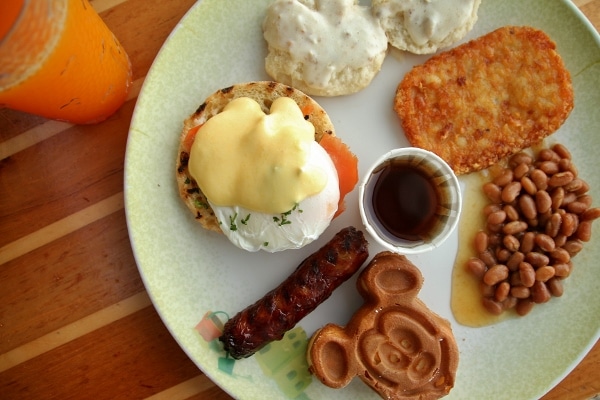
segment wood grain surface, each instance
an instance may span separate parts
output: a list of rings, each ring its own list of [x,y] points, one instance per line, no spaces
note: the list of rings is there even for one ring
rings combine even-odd
[[[158,51],[173,28],[195,1],[191,0],[96,0],[91,3],[127,50],[133,63],[134,86],[127,101],[119,111],[105,122],[90,126],[75,126],[0,108],[0,399],[174,399],[223,400],[231,398],[202,374],[178,346],[154,310],[137,270],[128,236],[123,205],[123,167],[128,130],[139,90]],[[542,399],[546,400],[595,398],[600,392],[600,346],[598,342],[576,368]],[[600,26],[600,0],[573,1],[598,30]]]

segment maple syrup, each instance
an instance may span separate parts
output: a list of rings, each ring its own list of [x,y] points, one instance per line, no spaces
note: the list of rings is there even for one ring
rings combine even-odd
[[[372,204],[374,212],[382,226],[391,234],[397,238],[412,241],[425,240],[432,235],[432,230],[435,230],[438,219],[436,213],[440,200],[440,194],[431,180],[428,173],[415,166],[410,164],[404,160],[400,159],[389,161],[377,174],[377,178],[373,189]]]

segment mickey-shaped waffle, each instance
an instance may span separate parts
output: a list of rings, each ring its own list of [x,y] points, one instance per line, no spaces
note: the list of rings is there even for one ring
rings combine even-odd
[[[436,399],[446,395],[453,388],[458,361],[458,349],[449,322],[428,309],[426,305],[416,297],[423,284],[423,278],[418,268],[404,256],[390,252],[381,252],[375,256],[358,278],[357,287],[365,301],[361,308],[355,313],[346,327],[329,324],[317,331],[310,340],[307,357],[310,371],[329,387],[339,388],[348,384],[357,375],[382,397],[388,399]]]

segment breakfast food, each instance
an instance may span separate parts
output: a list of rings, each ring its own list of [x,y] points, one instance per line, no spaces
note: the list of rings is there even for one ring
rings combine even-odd
[[[492,181],[485,184],[482,189],[491,203],[484,210],[487,220],[487,227],[476,234],[474,246],[478,256],[468,260],[466,267],[481,283],[483,305],[490,313],[498,315],[513,308],[520,316],[528,314],[534,305],[547,302],[554,296],[559,298],[563,293],[563,280],[569,276],[573,268],[573,258],[583,249],[583,243],[590,240],[593,221],[600,217],[600,208],[593,208],[588,184],[578,176],[577,170],[567,148],[559,143],[551,147],[540,150],[536,158],[525,152],[515,154],[509,161],[508,166],[497,174]]]
[[[556,49],[555,43],[542,31],[529,27],[508,26],[496,30],[486,35],[433,57],[423,64],[413,68],[399,84],[394,101],[394,108],[399,117],[407,138],[413,146],[424,148],[438,154],[452,167],[457,175],[487,168],[501,159],[539,142],[558,129],[569,115],[573,107],[573,91],[570,75]]]
[[[335,0],[325,1],[303,0],[275,0],[269,7],[263,23],[263,33],[268,45],[268,52],[265,62],[265,69],[274,80],[297,88],[310,95],[329,96],[343,95],[356,92],[367,86],[378,73],[387,53],[387,39],[384,31],[371,13],[369,7],[359,5],[357,0]]]
[[[272,252],[301,247],[317,238],[327,227],[334,216],[343,210],[343,195],[352,190],[358,179],[357,159],[335,135],[333,126],[325,111],[310,97],[298,90],[279,83],[262,81],[239,84],[214,92],[183,124],[176,166],[176,175],[180,196],[200,224],[207,229],[223,233],[237,246],[252,252],[261,249]]]
[[[436,52],[440,48],[446,47],[461,39],[471,30],[477,20],[477,14],[481,0],[372,0],[373,14],[379,19],[386,33],[389,43],[396,48],[418,54],[428,54]]]
[[[226,323],[220,339],[229,355],[236,359],[248,357],[272,341],[279,340],[303,318],[329,297],[336,288],[352,276],[368,257],[368,244],[361,231],[350,226],[340,231],[318,251],[307,257],[287,279],[256,302],[237,314]]]
[[[310,371],[327,386],[338,389],[345,386],[357,375],[383,398],[392,400],[411,399],[436,399],[448,394],[453,387],[459,358],[458,349],[449,322],[431,311],[417,296],[423,284],[423,279],[419,269],[404,256],[391,252],[383,252],[376,255],[358,277],[357,287],[365,302],[344,328],[330,323],[317,331],[310,340],[307,355]]]

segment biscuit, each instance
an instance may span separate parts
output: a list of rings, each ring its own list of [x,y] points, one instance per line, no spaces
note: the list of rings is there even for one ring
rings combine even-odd
[[[309,371],[326,385],[333,388],[345,387],[356,375],[383,398],[392,400],[425,399],[436,399],[448,394],[454,385],[459,356],[457,345],[449,322],[431,311],[417,296],[423,284],[423,279],[419,269],[404,256],[391,252],[381,252],[375,256],[358,277],[357,287],[365,303],[359,308],[345,327],[329,324],[318,330],[311,338],[307,352]]]
[[[318,2],[307,0],[276,0],[269,7],[262,26],[264,37],[268,45],[268,53],[265,60],[265,70],[274,80],[297,88],[310,95],[327,96],[335,96],[355,93],[366,87],[379,72],[387,52],[387,39],[384,31],[371,13],[368,7],[358,5],[358,1],[338,0]]]
[[[478,18],[477,14],[481,0],[373,0],[372,5],[374,14],[379,20],[386,33],[389,43],[398,49],[407,51],[417,54],[431,54],[442,48],[449,46],[460,40],[472,29]]]
[[[529,27],[506,26],[445,52],[435,55],[423,64],[416,66],[406,74],[398,86],[394,100],[394,109],[399,117],[405,134],[411,145],[434,152],[448,163],[458,175],[487,168],[502,159],[539,142],[559,128],[569,115],[574,105],[574,95],[570,75],[556,49],[555,43],[542,31]]]
[[[315,128],[315,139],[318,143],[324,135],[335,135],[333,124],[324,109],[314,100],[299,90],[276,82],[266,81],[257,81],[237,84],[217,91],[211,95],[201,104],[197,110],[184,121],[182,130],[180,134],[176,165],[176,177],[179,194],[187,207],[193,214],[198,222],[205,228],[217,232],[222,232],[218,221],[205,196],[189,173],[188,168],[189,155],[193,141],[186,140],[191,129],[203,124],[209,119],[217,114],[233,99],[241,97],[250,97],[259,103],[263,111],[267,114],[273,101],[279,97],[290,97],[296,102],[305,115],[305,119],[312,123]]]

